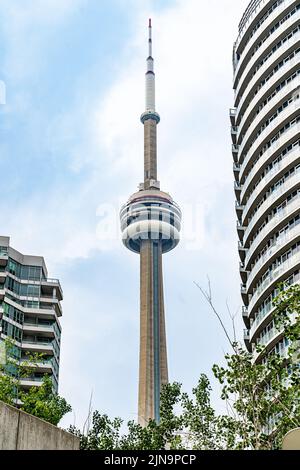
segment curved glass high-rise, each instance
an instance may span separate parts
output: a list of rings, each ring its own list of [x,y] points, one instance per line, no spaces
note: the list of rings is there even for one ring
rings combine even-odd
[[[146,101],[145,111],[140,118],[144,128],[144,182],[140,184],[139,191],[132,195],[127,203],[121,210],[120,216],[123,242],[128,249],[140,255],[140,348],[139,371],[139,394],[138,411],[139,423],[144,426],[151,420],[159,421],[160,409],[160,394],[162,385],[168,383],[168,373],[163,285],[162,262],[162,255],[172,250],[179,242],[179,234],[181,226],[181,214],[180,209],[169,194],[160,190],[160,185],[157,174],[157,126],[160,121],[160,117],[155,108],[155,85],[154,62],[152,55],[152,31],[151,20],[149,20],[149,52],[147,60],[146,83]]]
[[[236,198],[237,226],[239,239],[240,271],[242,282],[241,291],[244,304],[245,342],[250,351],[255,344],[265,345],[264,351],[254,355],[255,362],[262,362],[266,354],[275,351],[280,354],[285,354],[287,346],[283,331],[278,331],[274,325],[272,299],[276,296],[278,283],[284,281],[290,284],[299,283],[300,279],[300,85],[300,0],[252,0],[245,12],[239,26],[239,35],[234,46],[233,58],[234,70],[234,107],[230,110],[234,177]]]

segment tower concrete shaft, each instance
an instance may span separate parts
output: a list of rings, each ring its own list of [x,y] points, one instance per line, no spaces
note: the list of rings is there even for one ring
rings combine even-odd
[[[162,264],[162,244],[158,241],[144,240],[141,245],[140,258],[140,353],[139,376],[139,422],[142,426],[151,419],[159,420],[159,410],[161,386],[168,383],[168,372],[164,306]]]

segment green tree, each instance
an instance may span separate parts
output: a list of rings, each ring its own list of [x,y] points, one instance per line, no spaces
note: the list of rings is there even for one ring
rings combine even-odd
[[[81,442],[81,449],[88,450],[159,450],[167,448],[179,448],[181,440],[177,433],[182,429],[182,417],[175,414],[174,407],[180,402],[181,394],[181,388],[180,384],[175,383],[164,386],[161,395],[161,405],[160,422],[158,425],[155,421],[151,421],[144,427],[132,421],[127,423],[127,432],[121,435],[121,428],[123,424],[123,420],[119,418],[111,419],[106,415],[101,415],[97,410],[93,413],[91,429],[88,429],[86,433],[82,432],[74,426],[69,427],[69,431],[79,437]]]
[[[217,450],[234,448],[236,441],[236,430],[235,421],[229,416],[217,415],[211,404],[211,386],[208,377],[202,373],[197,385],[193,390],[191,399],[186,393],[182,394],[181,401],[183,421],[186,437],[186,441],[190,448],[200,450]]]
[[[300,407],[299,354],[297,361],[294,354],[299,353],[299,337],[300,289],[298,285],[290,287],[282,285],[279,293],[273,302],[275,308],[274,317],[277,330],[283,332],[290,345],[286,355],[282,355],[274,353],[268,355],[265,347],[257,346],[256,351],[266,355],[263,365],[254,363],[253,356],[237,343],[233,343],[234,354],[225,355],[226,366],[222,367],[215,365],[212,370],[222,385],[222,397],[229,405],[236,423],[239,437],[237,448],[242,449],[281,449],[282,438],[290,430],[300,425]]]
[[[24,411],[51,423],[57,425],[64,415],[72,409],[65,399],[53,392],[53,386],[51,378],[47,375],[43,376],[42,385],[31,387],[26,393],[21,386],[21,379],[30,377],[33,369],[38,363],[43,361],[44,354],[28,354],[26,361],[20,361],[15,352],[16,350],[14,341],[10,339],[6,339],[2,344],[2,350],[0,368],[0,400],[12,406],[15,406]]]
[[[181,385],[177,383],[167,385],[162,389],[161,397],[160,424],[150,420],[147,426],[142,427],[132,421],[128,423],[126,433],[120,434],[124,422],[119,418],[112,420],[96,411],[93,416],[92,428],[85,434],[73,427],[70,431],[81,437],[81,449],[159,450],[164,449],[183,449],[216,450],[222,449],[243,450],[263,450],[280,449],[284,435],[293,428],[300,426],[300,369],[299,364],[300,318],[300,285],[290,286],[281,285],[277,298],[272,302],[275,308],[274,317],[276,326],[280,332],[284,332],[289,344],[286,355],[268,354],[266,348],[258,345],[256,351],[264,355],[264,364],[255,364],[253,355],[236,341],[234,322],[233,323],[234,339],[232,340],[221,317],[213,305],[210,287],[208,292],[201,290],[221,324],[230,345],[231,353],[225,355],[225,365],[213,365],[213,372],[221,386],[221,397],[226,404],[227,414],[218,416],[211,403],[211,385],[206,375],[202,374],[191,396],[181,391]]]
[[[53,384],[51,378],[46,375],[43,379],[41,386],[31,387],[28,392],[20,391],[19,396],[21,403],[20,409],[26,412],[42,419],[52,424],[57,425],[63,417],[66,414],[72,410],[72,407],[68,404],[64,398],[53,392]]]

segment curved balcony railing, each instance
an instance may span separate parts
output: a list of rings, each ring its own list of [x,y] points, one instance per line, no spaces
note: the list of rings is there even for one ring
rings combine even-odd
[[[271,318],[275,310],[275,308],[272,302],[270,301],[266,307],[258,314],[256,318],[252,324],[250,328],[250,340],[251,342],[256,334],[260,331],[261,327],[262,324],[265,323],[268,318]],[[290,285],[294,285],[299,282],[300,278],[300,274],[298,273],[294,278],[293,283]]]
[[[240,126],[238,126],[237,140],[241,147],[243,142],[246,146],[249,140],[256,131],[260,128],[263,123],[271,113],[276,111],[276,110],[284,100],[290,95],[294,94],[296,90],[300,87],[300,75],[297,75],[294,79],[284,86],[281,89],[259,112],[254,118],[251,123],[246,132],[242,140],[242,144],[240,141],[241,133],[244,129]]]
[[[283,209],[271,219],[256,237],[247,252],[244,263],[246,269],[249,269],[249,264],[259,245],[261,244],[271,236],[279,225],[283,223],[284,221],[289,219],[292,214],[297,213],[300,209],[300,193],[299,196],[294,199]]]
[[[243,145],[239,146],[239,151],[240,157],[245,153],[245,149],[251,144],[251,146],[246,155],[247,159],[249,155],[253,156],[258,151],[260,147],[264,142],[268,140],[269,136],[277,131],[282,127],[283,123],[288,122],[288,120],[293,120],[293,117],[298,115],[300,109],[299,106],[299,100],[295,99],[286,106],[283,111],[278,114],[261,132],[257,137],[258,128],[255,135],[254,127],[250,130],[253,131],[251,137],[249,133],[248,139],[243,141]],[[289,99],[293,99],[292,97]]]
[[[300,224],[294,227],[286,233],[278,238],[275,243],[259,260],[255,265],[251,271],[248,278],[247,283],[247,290],[250,290],[255,279],[259,274],[260,272],[272,257],[273,257],[285,246],[290,245],[290,242],[295,241],[300,235]]]
[[[247,120],[249,115],[257,105],[261,101],[266,98],[272,89],[286,77],[289,71],[297,70],[295,68],[299,65],[300,55],[300,51],[296,55],[286,62],[270,77],[253,97],[248,106],[248,95],[250,94],[245,92],[241,98],[238,108],[236,110],[236,117],[235,122],[237,126],[243,126]]]
[[[253,205],[254,205],[256,200],[262,196],[268,183],[275,182],[279,175],[283,175],[283,172],[294,163],[296,163],[300,158],[300,146],[297,146],[290,152],[285,155],[264,177],[259,183],[255,189],[251,194],[244,208],[243,217],[246,218]]]
[[[263,44],[255,53],[248,62],[240,77],[238,85],[236,87],[236,93],[239,94],[241,86],[247,79],[248,74],[255,69],[256,64],[261,60],[268,49],[272,50],[272,47],[279,39],[281,35],[289,29],[294,27],[299,21],[300,16],[300,12],[298,10],[295,14],[288,19],[278,28],[274,32]],[[276,52],[270,56],[271,59]]]
[[[269,3],[271,4],[271,0],[252,0],[249,4],[247,9],[246,9],[241,21],[239,25],[239,34],[236,40],[235,44],[235,48],[238,49],[239,46],[241,41],[245,35],[246,31],[250,25],[252,21],[258,14],[265,5]]]
[[[249,313],[250,317],[253,309],[258,301],[261,296],[262,298],[267,289],[272,285],[278,283],[281,278],[290,270],[297,267],[300,263],[300,253],[299,251],[284,262],[271,272],[270,274],[255,291],[250,300],[248,308]]]
[[[251,38],[246,45],[241,54],[240,59],[235,70],[234,78],[236,81],[236,78],[239,73],[242,66],[248,59],[248,55],[252,48],[259,39],[270,26],[275,22],[278,17],[280,17],[283,11],[288,10],[289,7],[297,3],[297,0],[284,0],[276,9],[271,12],[267,19],[264,21]]]
[[[293,36],[293,37],[288,40],[273,54],[269,57],[259,69],[250,79],[242,93],[237,89],[235,95],[235,100],[234,107],[239,109],[240,103],[238,105],[238,100],[240,95],[246,97],[250,94],[251,90],[255,89],[259,83],[266,74],[268,70],[283,58],[286,54],[299,46],[300,42],[300,31]],[[243,82],[241,80],[239,88],[240,89]]]
[[[268,126],[264,128],[260,135],[255,139],[251,147],[247,151],[245,159],[250,160],[255,156],[263,144],[268,141],[269,137],[274,133],[280,130],[283,125],[283,123],[288,122],[289,118],[291,121],[296,116],[300,114],[299,105],[299,100],[297,99],[288,106],[275,118],[273,120]],[[241,161],[242,156],[245,152],[246,144],[246,140],[243,145],[239,146],[238,158],[238,162],[242,165],[244,162]]]
[[[298,136],[300,138],[300,122],[299,122],[292,126],[277,139],[271,146],[259,159],[255,164],[249,173],[242,187],[241,194],[241,202],[245,203],[245,196],[248,189],[254,179],[259,173],[261,169],[269,163],[272,159],[277,158],[286,147],[292,142],[296,141]],[[296,147],[295,152],[299,151]],[[283,158],[287,157],[288,153],[285,157]],[[240,171],[242,172],[242,167]]]
[[[264,351],[258,352],[259,351],[254,351],[253,353],[253,357],[252,362],[254,363],[258,362],[259,358],[260,360],[262,356],[263,356],[265,352]],[[288,347],[282,347],[282,349],[277,354],[281,356],[282,357],[287,358],[288,356]],[[266,432],[271,432],[270,427],[269,429],[268,427]]]
[[[258,344],[261,346],[268,346],[277,336],[282,335],[283,331],[284,330],[279,330],[275,327],[274,327],[259,339]]]
[[[235,123],[241,130],[247,122],[253,110],[257,107],[259,103],[265,100],[270,94],[270,92],[275,90],[276,86],[280,83],[288,76],[289,72],[293,73],[296,70],[300,60],[300,52],[287,62],[275,72],[263,86],[259,90],[252,98],[249,104],[246,105],[245,100],[248,96],[243,96],[240,103],[238,110],[236,110],[236,119]]]
[[[298,172],[292,176],[287,180],[282,185],[272,192],[272,193],[264,202],[257,211],[252,218],[245,231],[244,242],[245,243],[251,233],[256,225],[268,210],[272,206],[286,193],[290,192],[300,184],[299,174]]]
[[[252,341],[253,338],[255,334],[259,331],[260,327],[263,323],[268,317],[271,317],[274,312],[275,308],[272,303],[271,301],[268,305],[268,307],[264,309],[263,313],[262,313],[256,317],[250,328],[250,340]]]
[[[277,338],[282,336],[284,332],[284,329],[277,329],[275,325],[271,330],[267,332],[261,337],[259,339],[257,343],[259,346],[263,346],[267,349],[271,343],[275,341]],[[296,314],[292,314],[291,317],[292,322],[295,322],[297,317]],[[259,354],[263,353],[263,351],[260,353]]]
[[[247,203],[244,207],[244,209],[242,217],[242,224],[244,225],[245,221],[248,217],[251,210],[255,204],[262,196],[265,191],[266,193],[266,185],[267,181],[262,180],[261,184],[259,186],[252,194]],[[296,169],[294,173],[285,179],[284,183],[277,189],[275,190],[268,196],[267,197],[266,201],[268,201],[271,196],[278,191],[280,191],[280,188],[292,178],[298,174],[299,178],[299,174],[300,168]],[[272,175],[274,180],[276,180],[276,177],[278,175],[278,171],[276,176],[276,174],[276,173]],[[291,158],[289,163],[293,163],[295,161]],[[298,151],[298,158],[300,157],[300,153]],[[288,164],[287,160],[285,163]],[[284,164],[283,169],[283,171],[285,166]],[[271,179],[270,177],[269,180]]]

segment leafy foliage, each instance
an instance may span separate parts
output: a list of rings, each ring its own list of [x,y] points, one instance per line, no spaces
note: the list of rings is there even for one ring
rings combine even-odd
[[[43,354],[28,354],[26,361],[21,362],[14,356],[14,342],[10,339],[6,339],[5,344],[3,358],[0,365],[0,400],[12,406],[16,406],[21,410],[40,418],[55,425],[57,425],[64,415],[71,410],[71,406],[67,403],[65,399],[53,392],[53,386],[51,378],[46,375],[43,378],[42,385],[32,387],[25,393],[20,384],[21,379],[30,377],[32,373],[32,368],[39,362],[43,362]]]
[[[217,450],[222,449],[243,450],[250,449],[263,450],[280,449],[283,437],[289,430],[300,426],[300,382],[299,351],[300,329],[300,285],[290,287],[282,286],[280,293],[274,302],[275,310],[274,316],[276,325],[279,331],[285,331],[285,335],[290,344],[286,355],[268,354],[265,348],[257,345],[257,351],[266,357],[263,364],[256,364],[252,355],[236,342],[231,342],[233,353],[225,355],[225,365],[213,365],[213,372],[221,386],[221,398],[225,401],[228,412],[226,415],[217,415],[211,403],[211,386],[207,376],[202,374],[190,397],[181,391],[181,385],[177,383],[167,385],[162,389],[161,398],[160,423],[150,421],[144,428],[132,421],[127,424],[127,432],[121,436],[123,421],[119,418],[111,420],[105,415],[100,415],[97,411],[93,414],[92,427],[86,434],[73,427],[68,430],[80,437],[82,449],[112,450],[116,449],[127,450],[193,449],[206,450]],[[207,297],[211,303],[211,294]]]
[[[42,385],[38,387],[33,387],[27,392],[21,391],[19,396],[22,403],[20,408],[24,411],[55,425],[57,425],[64,415],[72,410],[71,406],[67,403],[65,399],[53,392],[53,386],[51,378],[48,376],[44,376]]]

